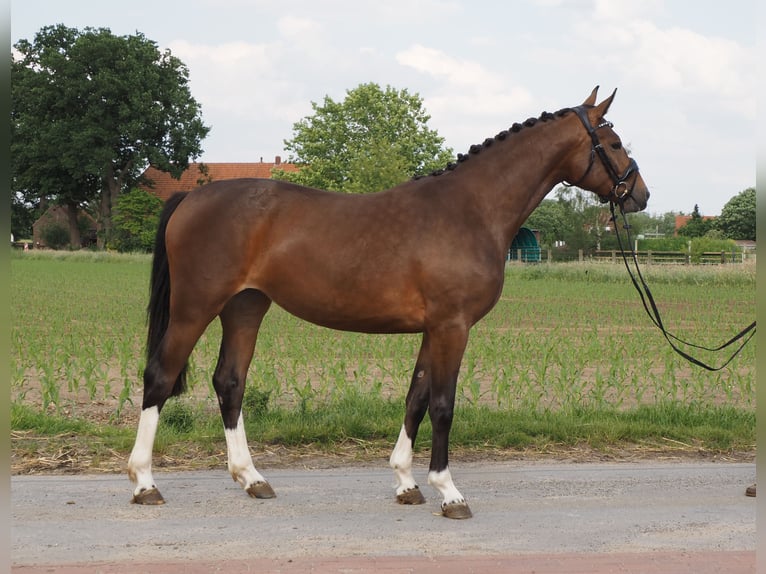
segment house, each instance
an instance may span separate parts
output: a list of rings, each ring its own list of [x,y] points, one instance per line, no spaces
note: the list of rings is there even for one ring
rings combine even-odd
[[[677,235],[678,230],[683,227],[692,219],[692,215],[676,215],[675,220],[674,235]],[[703,221],[712,220],[716,219],[716,216],[701,216]]]
[[[59,248],[69,242],[69,224],[67,207],[59,205],[53,205],[44,212],[33,224],[33,244],[35,248],[44,248],[48,247]],[[83,210],[79,210],[78,217],[82,245],[75,248],[88,247],[95,244],[97,224],[93,217]],[[49,234],[54,228],[58,234],[58,245],[49,245],[47,241],[54,236]]]
[[[142,175],[143,182],[139,187],[155,195],[164,201],[178,191],[189,191],[205,183],[229,179],[246,178],[272,178],[272,169],[277,168],[289,172],[298,171],[298,167],[291,163],[283,163],[280,156],[276,156],[273,163],[264,161],[248,163],[191,163],[178,180],[174,178],[169,174],[150,166]]]

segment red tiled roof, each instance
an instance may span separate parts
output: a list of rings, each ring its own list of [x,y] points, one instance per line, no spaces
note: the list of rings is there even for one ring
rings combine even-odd
[[[677,231],[684,226],[692,219],[692,215],[675,215],[675,231]],[[716,219],[716,216],[701,216],[703,220],[711,220]]]
[[[276,167],[289,172],[297,171],[298,167],[294,164],[281,162],[277,156],[275,163],[264,162],[250,163],[191,163],[178,180],[174,178],[168,173],[163,172],[151,166],[142,174],[148,183],[142,184],[141,188],[154,194],[164,201],[178,191],[189,191],[204,183],[221,180],[241,178],[271,178],[272,169]],[[201,166],[207,169],[206,173],[200,170]]]

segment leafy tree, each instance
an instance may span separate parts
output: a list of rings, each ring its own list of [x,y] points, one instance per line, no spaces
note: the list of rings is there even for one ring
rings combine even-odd
[[[326,95],[322,105],[312,102],[313,114],[295,123],[293,127],[293,138],[285,141],[285,148],[291,153],[290,161],[302,166],[299,172],[291,173],[275,169],[274,177],[318,188],[357,193],[361,193],[389,188],[416,175],[425,174],[445,166],[452,158],[452,150],[443,148],[444,139],[426,125],[430,117],[425,111],[420,97],[405,90],[398,91],[389,86],[384,89],[374,83],[367,83],[347,91],[345,100],[337,102]]]
[[[756,189],[751,187],[744,190],[734,197],[724,206],[720,215],[715,221],[715,227],[720,231],[724,238],[743,240],[756,240]]]
[[[118,198],[114,218],[114,231],[112,244],[118,251],[129,252],[137,251],[150,252],[153,247],[156,232],[163,203],[158,197],[141,189],[134,189],[127,193],[121,194]]]
[[[571,226],[571,218],[563,203],[552,199],[544,199],[530,215],[523,225],[532,229],[539,230],[541,235],[540,244],[550,247],[554,246],[556,241],[563,240]]]
[[[703,219],[699,211],[699,206],[695,204],[690,220],[685,225],[678,229],[677,233],[680,235],[691,238],[702,237],[713,228],[713,222],[709,219]]]
[[[554,191],[558,202],[567,215],[569,224],[564,231],[562,239],[569,249],[575,250],[580,249],[589,250],[601,248],[601,239],[607,234],[606,227],[611,225],[609,221],[611,217],[608,208],[599,202],[593,194],[576,187],[567,187],[561,186]]]
[[[675,234],[675,226],[676,216],[681,214],[673,211],[669,211],[654,219],[656,223],[655,231],[666,236],[671,236]]]
[[[106,28],[87,28],[82,31],[60,25],[41,28],[32,43],[25,39],[17,42],[11,64],[11,162],[13,191],[21,192],[30,204],[41,198],[50,198],[69,208],[71,245],[79,245],[79,239],[75,235],[78,207],[97,200],[99,232],[98,246],[104,248],[110,234],[112,209],[120,192],[132,185],[149,163],[178,177],[193,159],[201,155],[200,143],[210,129],[203,124],[199,106],[189,92],[187,67],[168,51],[160,51],[155,43],[139,33],[131,36],[115,36]]]
[[[41,214],[40,210],[34,205],[26,202],[21,194],[15,193],[11,195],[11,232],[16,239],[27,239],[32,238],[33,232],[33,223]]]
[[[675,231],[675,212],[668,212],[662,215],[653,215],[643,211],[630,214],[628,219],[632,235],[637,236],[642,234],[646,234],[651,236],[662,235],[673,235]],[[622,225],[617,226],[621,229]]]

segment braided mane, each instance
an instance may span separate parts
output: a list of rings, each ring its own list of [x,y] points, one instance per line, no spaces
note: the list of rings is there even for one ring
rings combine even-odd
[[[445,168],[432,171],[429,176],[438,176],[453,170],[460,164],[468,160],[471,156],[476,155],[485,149],[490,147],[495,141],[504,141],[510,134],[517,133],[524,128],[532,127],[539,122],[545,122],[562,117],[573,110],[570,108],[564,108],[554,113],[543,111],[539,118],[530,117],[522,123],[515,123],[507,130],[500,131],[494,138],[486,138],[482,144],[475,144],[470,147],[467,154],[459,153],[457,155],[456,162],[449,162]],[[428,176],[424,175],[415,175],[413,179],[420,179]]]

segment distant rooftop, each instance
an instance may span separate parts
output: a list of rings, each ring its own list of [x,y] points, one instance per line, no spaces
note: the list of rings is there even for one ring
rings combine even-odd
[[[260,162],[244,163],[191,163],[178,180],[169,174],[151,166],[144,172],[143,177],[150,183],[139,186],[143,189],[152,193],[164,201],[178,191],[189,191],[205,183],[221,180],[243,178],[272,178],[272,169],[277,168],[293,173],[299,169],[295,164],[283,163],[280,156],[276,156],[274,162],[263,162],[262,157]]]

